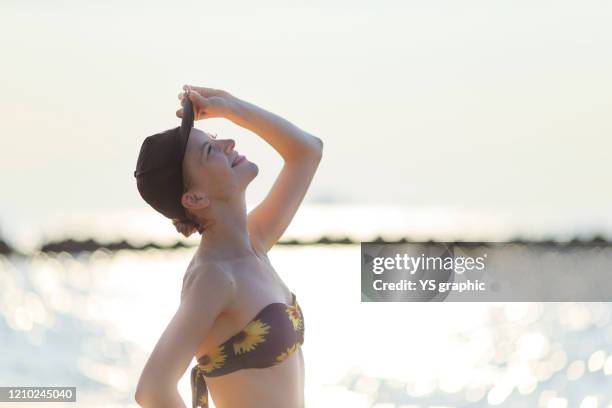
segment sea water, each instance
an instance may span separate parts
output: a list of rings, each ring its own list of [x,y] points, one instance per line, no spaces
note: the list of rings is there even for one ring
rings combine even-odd
[[[603,407],[612,402],[612,353],[611,306],[603,303],[361,303],[359,245],[274,247],[269,254],[271,262],[288,287],[297,294],[305,319],[306,405],[312,407],[361,407],[504,406],[547,407],[566,406]],[[193,254],[191,249],[105,252],[74,255],[65,254],[0,257],[0,384],[4,386],[77,386],[77,407],[136,407],[133,396],[144,363],[178,306],[183,274]],[[191,404],[188,370],[179,383],[179,391],[187,405]]]

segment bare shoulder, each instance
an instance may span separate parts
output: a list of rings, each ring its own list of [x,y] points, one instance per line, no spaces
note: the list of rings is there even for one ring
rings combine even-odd
[[[208,261],[203,261],[189,268],[184,277],[181,295],[181,303],[186,301],[209,304],[215,303],[216,308],[224,309],[233,301],[236,291],[236,282],[232,273],[226,268],[216,262]]]

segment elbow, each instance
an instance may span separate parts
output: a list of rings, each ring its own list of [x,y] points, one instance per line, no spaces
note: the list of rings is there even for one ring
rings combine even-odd
[[[158,393],[154,391],[149,391],[138,389],[137,390],[134,397],[137,405],[143,408],[150,408],[160,406],[162,406],[164,400],[163,396]]]
[[[150,384],[145,386],[142,382],[138,384],[134,397],[136,402],[139,406],[144,408],[149,407],[158,406],[163,397],[160,392],[163,387]]]
[[[322,157],[323,151],[323,141],[319,138],[315,136],[313,136],[314,142],[313,154],[317,161],[320,161]]]
[[[149,398],[148,393],[149,395],[148,388],[150,388],[146,386],[148,382],[142,377],[144,377],[142,374],[137,385],[135,395],[134,393],[134,398],[136,402],[140,407],[144,407],[147,402]]]
[[[286,162],[307,163],[320,162],[322,157],[323,145],[323,141],[319,138],[310,134],[308,138],[301,144],[300,148],[294,150],[288,155],[283,156]]]
[[[315,137],[317,143],[320,156],[322,156],[323,148],[323,144],[324,146],[322,139]]]
[[[134,397],[135,401],[139,407],[145,407],[146,399],[145,395],[142,390],[138,389],[137,389],[135,394]]]
[[[181,404],[182,400],[176,388],[171,389],[163,390],[152,390],[143,392],[139,390],[136,391],[135,398],[137,405],[143,408],[155,408],[185,406]]]
[[[140,407],[144,407],[151,406],[151,402],[155,399],[154,395],[141,387],[139,387],[136,391],[134,397],[134,398],[136,402]]]

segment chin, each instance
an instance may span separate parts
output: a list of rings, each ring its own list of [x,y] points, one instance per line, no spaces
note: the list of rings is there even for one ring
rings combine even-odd
[[[249,161],[248,164],[249,169],[249,173],[252,177],[251,180],[255,178],[258,174],[259,173],[259,169],[257,165],[254,163]]]
[[[256,178],[259,172],[258,166],[254,163],[249,161],[245,163],[242,163],[241,167],[240,176],[239,176],[245,189],[249,185],[252,180]]]

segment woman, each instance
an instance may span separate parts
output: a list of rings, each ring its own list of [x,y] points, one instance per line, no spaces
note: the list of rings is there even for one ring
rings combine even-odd
[[[283,234],[303,199],[322,157],[322,141],[280,117],[221,90],[186,85],[179,97],[183,106],[176,114],[184,120],[181,127],[151,136],[143,142],[135,174],[142,197],[159,212],[170,218],[178,231],[186,236],[198,231],[202,237],[184,276],[180,306],[156,345],[141,374],[135,397],[141,407],[184,407],[176,385],[195,356],[198,362],[191,370],[192,407],[208,407],[208,388],[217,408],[300,408],[304,406],[304,363],[301,347],[304,337],[304,317],[293,292],[288,289],[273,268],[266,254]],[[218,139],[191,126],[194,120],[222,117],[259,135],[283,157],[284,166],[266,198],[247,215],[244,191],[258,173],[258,167],[236,151],[234,140]]]

